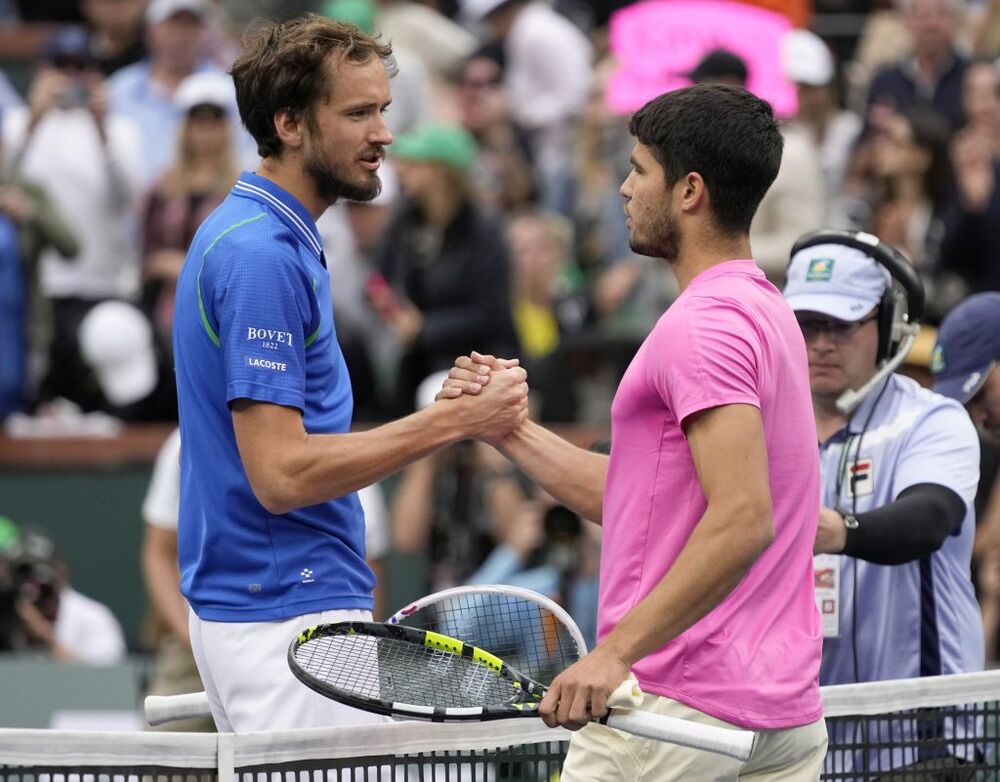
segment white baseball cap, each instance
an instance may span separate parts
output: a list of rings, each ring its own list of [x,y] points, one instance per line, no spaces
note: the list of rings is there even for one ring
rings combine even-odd
[[[201,18],[207,17],[210,12],[209,0],[151,0],[146,12],[146,24],[151,25],[158,24],[170,18],[179,13],[186,12],[193,14]]]
[[[207,71],[190,75],[180,82],[175,95],[175,102],[180,109],[186,112],[198,105],[213,105],[231,113],[236,104],[235,88],[231,77],[220,72]]]
[[[108,401],[117,406],[132,404],[149,395],[155,387],[158,379],[158,371],[153,342],[152,328],[148,320],[136,307],[121,301],[108,301],[98,304],[90,310],[81,323],[78,334],[78,340],[82,357],[94,372],[101,389]]]
[[[833,81],[835,74],[834,62],[829,48],[821,38],[808,30],[792,29],[781,38],[780,51],[782,67],[786,77],[792,82],[814,86],[824,86]]]
[[[864,317],[878,305],[891,282],[890,274],[872,258],[857,249],[834,243],[806,247],[793,257],[788,269],[784,296],[794,311],[817,312],[843,321],[854,322]]]
[[[460,10],[461,18],[468,23],[478,23],[508,0],[460,0]]]

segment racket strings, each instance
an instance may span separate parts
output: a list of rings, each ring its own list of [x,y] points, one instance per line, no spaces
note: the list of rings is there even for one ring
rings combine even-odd
[[[514,669],[548,686],[556,675],[580,659],[581,650],[561,619],[548,609],[532,601],[513,595],[481,593],[454,595],[420,609],[400,622],[407,626],[438,631],[494,653]]]
[[[315,637],[295,650],[295,660],[305,672],[330,687],[352,696],[389,703],[403,703],[421,706],[450,708],[461,707],[475,707],[508,702],[516,698],[520,693],[512,684],[489,668],[468,658],[400,639],[355,635]]]

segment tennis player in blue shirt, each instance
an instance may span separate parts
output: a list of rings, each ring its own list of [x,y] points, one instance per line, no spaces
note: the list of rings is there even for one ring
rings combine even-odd
[[[483,396],[443,400],[411,416],[362,433],[349,433],[352,411],[350,380],[336,339],[328,273],[314,220],[339,197],[368,201],[379,192],[378,168],[391,137],[383,115],[390,101],[391,49],[354,28],[319,17],[308,16],[261,30],[232,68],[241,118],[258,145],[262,161],[256,173],[243,173],[226,200],[201,226],[191,246],[177,289],[174,336],[181,433],[181,501],[178,533],[182,591],[191,605],[190,629],[193,649],[219,731],[240,732],[351,723],[378,719],[320,697],[293,679],[284,658],[292,636],[314,623],[371,618],[373,576],[365,563],[363,515],[355,491],[444,445],[470,437],[493,439],[507,433],[527,415],[525,372],[515,365],[483,382]]]
[[[894,356],[891,309],[895,304],[890,273],[873,256],[833,239],[796,252],[789,266],[785,297],[797,316],[807,344],[815,419],[819,438],[822,503],[816,542],[817,584],[828,589],[818,596],[824,627],[821,686],[970,672],[984,669],[984,643],[979,610],[969,574],[975,525],[973,504],[979,473],[979,439],[961,404],[925,389],[912,379],[879,369]],[[836,770],[858,772],[899,767],[949,769],[975,761],[971,758],[951,756],[948,747],[940,741],[915,750],[855,752],[852,767]],[[844,392],[860,389],[863,398],[845,410]]]

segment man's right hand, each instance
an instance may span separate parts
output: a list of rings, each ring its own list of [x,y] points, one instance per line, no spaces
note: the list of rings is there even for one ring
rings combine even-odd
[[[456,399],[464,394],[475,396],[488,384],[492,373],[519,366],[519,359],[504,359],[474,351],[468,356],[459,356],[455,362],[435,399]]]
[[[28,95],[28,101],[30,109],[30,122],[32,126],[38,122],[44,114],[60,105],[71,84],[71,79],[63,73],[55,69],[45,68],[38,72],[31,84]]]
[[[436,404],[455,405],[454,414],[461,416],[468,436],[491,444],[503,438],[520,425],[528,416],[528,396],[527,373],[521,367],[516,366],[493,370],[480,381],[478,391],[467,393],[458,392],[454,398],[439,393]],[[477,371],[473,370],[473,377],[480,377]]]

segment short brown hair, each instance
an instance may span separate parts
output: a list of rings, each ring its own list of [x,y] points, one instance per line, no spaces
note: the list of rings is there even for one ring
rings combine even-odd
[[[356,27],[313,14],[307,14],[285,22],[268,23],[249,32],[244,42],[244,51],[231,67],[241,121],[256,142],[260,157],[280,157],[283,145],[274,128],[274,113],[284,109],[300,114],[308,122],[312,121],[314,107],[331,92],[332,85],[324,64],[329,55],[335,54],[339,62],[366,63],[375,58],[382,60],[391,75],[396,71],[391,46],[365,34]]]

